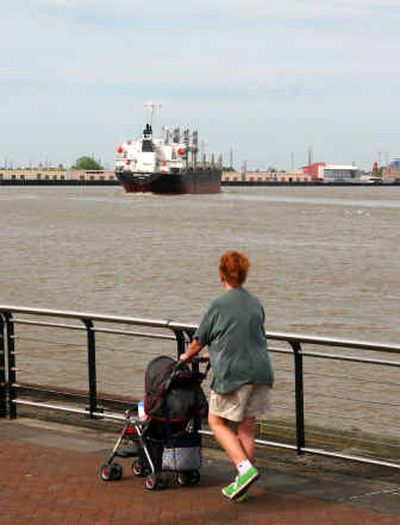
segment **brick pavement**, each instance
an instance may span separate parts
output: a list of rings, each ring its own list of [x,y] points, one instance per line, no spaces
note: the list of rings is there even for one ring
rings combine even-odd
[[[143,479],[132,477],[127,467],[122,481],[104,483],[98,476],[99,467],[104,459],[104,454],[85,450],[75,451],[73,440],[66,446],[66,437],[58,446],[56,436],[51,439],[52,446],[34,443],[34,429],[25,440],[19,436],[19,427],[15,426],[15,437],[0,436],[0,525],[123,525],[184,525],[264,524],[277,525],[399,525],[399,518],[346,504],[298,495],[286,494],[268,489],[262,484],[255,485],[251,490],[251,496],[248,502],[239,504],[225,500],[220,494],[221,480],[207,472],[207,465],[203,468],[201,483],[195,487],[173,487],[165,490],[151,492],[144,489]]]

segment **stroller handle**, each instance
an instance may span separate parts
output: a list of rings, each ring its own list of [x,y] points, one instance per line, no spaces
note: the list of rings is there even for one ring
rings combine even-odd
[[[196,356],[193,358],[193,362],[202,363],[208,363],[210,362],[210,358],[207,356]]]
[[[188,361],[190,362],[178,361],[178,362],[176,366],[179,368],[179,366],[183,364],[196,363],[209,363],[210,359],[209,356],[203,356],[195,355],[189,360]]]
[[[191,361],[193,363],[207,363],[205,373],[198,373],[198,377],[202,382],[204,380],[210,368],[210,362],[209,357],[203,356],[194,356]],[[166,389],[168,390],[173,380],[180,370],[181,369],[189,364],[183,361],[178,361],[173,367],[169,378],[166,384]]]

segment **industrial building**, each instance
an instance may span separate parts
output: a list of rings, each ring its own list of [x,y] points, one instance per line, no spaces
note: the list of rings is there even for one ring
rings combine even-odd
[[[296,171],[292,171],[288,172],[280,171],[245,171],[247,172],[229,171],[223,172],[222,181],[230,181],[261,182],[307,182],[312,180],[310,176],[304,173],[300,170]]]
[[[94,180],[117,180],[113,171],[109,170],[68,170],[62,167],[40,167],[18,168],[0,168],[0,181],[38,181],[38,183],[45,181],[58,181],[79,180],[83,181]]]
[[[341,165],[327,164],[324,162],[318,162],[301,168],[304,174],[310,176],[311,180],[327,182],[355,182],[360,179],[361,173],[360,169],[353,165]]]
[[[27,180],[43,181],[48,180],[64,180],[68,178],[67,175],[68,173],[66,169],[61,167],[38,167],[18,168],[0,167],[0,180],[18,180],[22,181]]]

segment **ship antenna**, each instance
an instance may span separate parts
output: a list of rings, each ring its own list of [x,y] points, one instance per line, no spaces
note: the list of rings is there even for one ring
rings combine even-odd
[[[145,103],[144,106],[150,110],[150,123],[152,129],[153,127],[153,121],[155,113],[162,107],[162,105],[157,103],[151,102],[147,103]]]

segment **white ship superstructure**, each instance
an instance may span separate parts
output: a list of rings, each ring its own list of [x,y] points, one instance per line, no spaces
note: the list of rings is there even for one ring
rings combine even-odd
[[[188,168],[189,166],[194,167],[197,163],[198,141],[198,134],[195,130],[192,134],[192,139],[190,145],[190,134],[188,129],[184,130],[181,141],[181,133],[178,128],[174,129],[172,135],[172,140],[170,140],[170,131],[164,127],[162,136],[154,139],[151,124],[146,124],[140,140],[134,141],[129,140],[121,144],[117,150],[118,154],[115,166],[116,172],[132,172],[136,174],[173,173],[178,173]],[[189,153],[191,157],[189,160]]]

